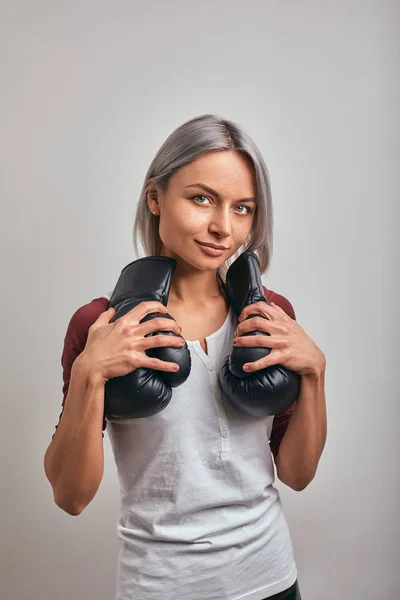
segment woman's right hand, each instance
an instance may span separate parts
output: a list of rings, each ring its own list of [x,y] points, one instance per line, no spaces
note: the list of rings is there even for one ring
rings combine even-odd
[[[169,372],[176,372],[180,367],[175,363],[165,362],[159,359],[148,357],[144,350],[157,347],[184,347],[185,341],[180,335],[181,329],[174,319],[158,317],[140,324],[141,319],[150,313],[168,313],[167,307],[156,301],[142,302],[112,323],[110,321],[116,313],[115,309],[111,308],[101,314],[89,329],[86,345],[83,351],[76,359],[77,366],[83,366],[103,379],[104,383],[111,378],[123,376],[135,370],[140,367]],[[179,337],[161,334],[145,337],[146,335],[158,331],[170,331],[176,333]]]

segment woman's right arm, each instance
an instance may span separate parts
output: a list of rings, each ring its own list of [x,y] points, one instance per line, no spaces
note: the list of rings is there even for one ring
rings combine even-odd
[[[103,444],[103,436],[102,432],[104,405],[104,379],[85,364],[83,353],[75,361],[72,367],[69,386],[62,417],[52,440],[46,452],[44,461],[45,473],[53,489],[54,500],[57,505],[70,515],[79,515],[94,497],[101,483],[104,467]]]
[[[104,467],[103,442],[104,396],[105,383],[111,378],[123,376],[140,367],[169,372],[175,371],[176,364],[149,357],[145,351],[159,346],[182,347],[184,341],[180,335],[180,328],[174,320],[159,317],[143,323],[139,323],[147,314],[158,312],[163,314],[167,313],[167,308],[159,302],[143,302],[114,322],[109,323],[115,312],[112,308],[101,314],[88,330],[86,344],[81,339],[78,345],[84,348],[74,360],[71,368],[67,394],[65,400],[62,415],[52,440],[45,453],[44,462],[45,473],[52,487],[55,504],[71,515],[79,515],[94,497],[101,483]],[[173,331],[177,336],[162,335],[150,335],[157,331]]]

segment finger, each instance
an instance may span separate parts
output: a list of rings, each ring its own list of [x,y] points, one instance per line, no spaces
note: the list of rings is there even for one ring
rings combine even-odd
[[[140,362],[139,366],[144,368],[148,368],[153,370],[157,370],[169,372],[175,372],[179,370],[179,365],[176,363],[163,361],[159,359],[155,358],[147,357],[145,354],[143,358]]]
[[[282,308],[278,305],[272,302],[270,305],[272,308],[274,310],[281,315],[282,318],[287,321],[288,319],[293,320],[291,316]]]
[[[258,302],[251,305],[246,306],[243,310],[239,317],[239,321],[241,322],[245,319],[247,319],[250,315],[255,314],[260,314],[264,316],[268,319],[274,320],[276,317],[276,312],[273,307],[268,304],[264,302]]]
[[[145,350],[152,348],[161,347],[184,347],[186,341],[180,336],[170,336],[159,334],[159,335],[143,338],[141,348]]]
[[[250,373],[273,366],[273,365],[282,364],[284,356],[283,353],[278,350],[272,350],[268,356],[250,363],[246,363],[242,366],[244,371]]]
[[[120,318],[119,320],[124,320],[134,324],[138,324],[145,316],[151,313],[155,313],[159,312],[165,315],[168,311],[167,307],[161,303],[156,301],[145,301],[140,303]]]
[[[88,330],[93,331],[104,325],[109,323],[111,319],[115,314],[115,309],[111,307],[109,307],[106,311],[102,312],[96,320],[90,327]]]
[[[278,333],[283,334],[286,332],[285,327],[276,321],[272,321],[268,319],[261,317],[253,317],[238,324],[236,332],[236,336],[240,336],[252,331],[264,331],[268,333]]]
[[[179,335],[183,329],[172,319],[168,319],[160,317],[155,318],[140,324],[137,329],[137,333],[144,336],[157,331],[171,331]]]
[[[288,345],[288,341],[284,339],[274,336],[266,336],[256,335],[254,336],[238,337],[233,340],[233,346],[238,347],[253,347],[278,348],[286,348]]]

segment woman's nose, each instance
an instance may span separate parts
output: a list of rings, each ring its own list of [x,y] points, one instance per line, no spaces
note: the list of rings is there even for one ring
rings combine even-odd
[[[231,229],[231,220],[229,210],[225,210],[221,209],[222,210],[216,210],[214,214],[212,215],[212,219],[210,223],[210,232],[217,233],[222,236],[226,236],[230,235]]]

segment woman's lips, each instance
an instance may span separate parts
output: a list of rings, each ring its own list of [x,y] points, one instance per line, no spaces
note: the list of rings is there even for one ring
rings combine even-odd
[[[213,256],[216,257],[221,256],[225,253],[226,249],[222,249],[214,248],[210,246],[207,246],[199,242],[196,242],[199,246],[202,251],[209,256]]]

